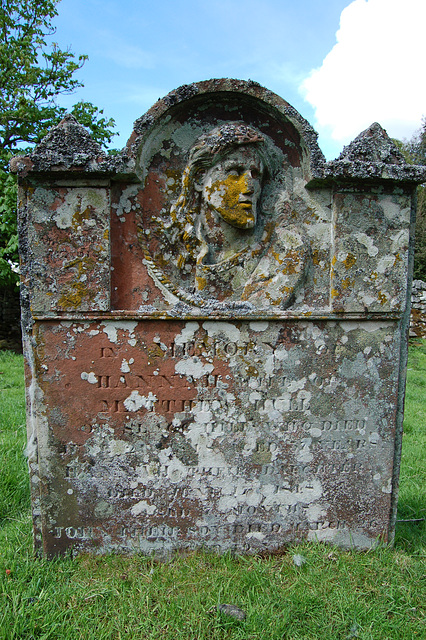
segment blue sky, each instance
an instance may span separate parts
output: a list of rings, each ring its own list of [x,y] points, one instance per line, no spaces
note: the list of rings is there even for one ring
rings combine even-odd
[[[423,28],[426,23],[426,0],[244,0],[162,0],[156,3],[151,0],[61,0],[54,23],[57,29],[54,39],[64,48],[68,47],[77,54],[88,53],[89,59],[77,76],[86,86],[70,96],[61,96],[60,103],[68,108],[79,100],[89,101],[104,109],[105,115],[115,118],[120,136],[114,139],[113,146],[122,148],[130,135],[133,122],[159,98],[181,85],[216,77],[229,77],[255,80],[291,103],[320,132],[319,143],[328,160],[336,157],[347,143],[372,122],[379,121],[393,137],[408,137],[420,127],[422,114],[426,114],[426,92],[424,80]]]

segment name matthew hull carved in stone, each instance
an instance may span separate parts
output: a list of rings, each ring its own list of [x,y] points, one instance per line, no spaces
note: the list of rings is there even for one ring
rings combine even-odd
[[[415,186],[426,178],[424,169],[407,165],[381,127],[375,123],[344,150],[340,159],[326,164],[311,126],[287,103],[256,83],[224,79],[183,87],[160,101],[137,122],[125,151],[109,159],[71,115],[52,130],[30,157],[15,161],[19,184],[23,317],[28,409],[28,446],[36,547],[50,556],[67,551],[168,553],[202,546],[221,552],[253,553],[276,550],[288,543],[308,538],[367,549],[380,538],[391,541],[395,522],[403,405],[405,354]]]

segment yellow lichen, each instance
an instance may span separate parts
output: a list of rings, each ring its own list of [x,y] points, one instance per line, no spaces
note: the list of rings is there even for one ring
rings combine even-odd
[[[281,286],[280,288],[280,292],[284,294],[288,294],[292,293],[293,289],[292,287],[285,286]]]
[[[357,258],[351,253],[348,253],[346,258],[343,262],[346,268],[347,269],[351,268],[356,262]]]
[[[247,375],[256,377],[259,375],[259,371],[258,370],[255,366],[251,365],[250,365],[245,368],[245,370]]]
[[[83,221],[84,220],[88,220],[92,217],[93,213],[93,207],[89,206],[82,212],[80,208],[78,208],[75,212],[73,216],[72,223],[73,229],[75,229],[79,226],[80,226]]]
[[[197,286],[198,290],[203,290],[207,285],[207,279],[204,277],[198,276],[197,278],[196,276]]]
[[[276,261],[281,265],[283,261],[279,253],[273,250],[271,250],[271,252]]]
[[[155,344],[148,348],[148,358],[151,359],[165,358],[165,354],[164,352],[159,345]]]
[[[69,289],[64,291],[61,297],[58,301],[58,306],[65,310],[70,308],[75,309],[81,306],[83,298],[87,296],[92,299],[93,293],[89,291],[83,283],[79,282],[75,282],[71,284]]]
[[[214,206],[223,218],[225,220],[240,228],[245,228],[249,225],[255,222],[252,205],[250,202],[240,202],[240,195],[247,192],[249,189],[246,174],[236,175],[228,175],[224,180],[217,180],[211,186],[207,188],[208,193],[212,196],[216,193],[220,194],[222,202],[222,206]]]
[[[320,263],[319,254],[318,250],[314,250],[312,254],[312,261],[315,266],[318,266]]]
[[[351,278],[346,278],[342,280],[341,285],[343,289],[347,289],[354,286],[355,282],[356,281],[349,279]]]

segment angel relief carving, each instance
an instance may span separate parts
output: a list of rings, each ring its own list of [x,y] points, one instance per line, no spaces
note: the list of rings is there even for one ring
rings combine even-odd
[[[285,309],[292,305],[298,291],[305,280],[310,261],[310,245],[302,227],[291,222],[291,201],[281,180],[282,194],[278,193],[274,175],[283,170],[282,161],[274,151],[272,141],[253,127],[241,122],[230,122],[222,125],[199,137],[189,151],[187,163],[182,175],[180,195],[170,209],[170,223],[174,228],[175,247],[179,252],[177,266],[185,276],[190,273],[190,280],[183,278],[177,283],[168,278],[160,277],[162,285],[184,302],[197,306],[270,307]],[[147,256],[148,267],[158,283],[160,271],[151,257]],[[277,203],[281,200],[281,211],[277,211]]]

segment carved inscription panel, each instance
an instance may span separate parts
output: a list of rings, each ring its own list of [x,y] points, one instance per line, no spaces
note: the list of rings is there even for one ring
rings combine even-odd
[[[378,536],[387,536],[390,503],[397,380],[394,363],[400,347],[395,323],[313,322],[132,321],[107,320],[94,322],[41,322],[38,326],[32,390],[40,400],[40,410],[29,421],[30,434],[43,452],[38,489],[44,518],[40,527],[46,552],[52,554],[70,547],[85,550],[121,550],[166,553],[174,549],[206,546],[213,549],[249,552],[278,548],[290,541],[304,538],[334,541],[343,545],[370,546]],[[37,459],[29,460],[35,470]]]

